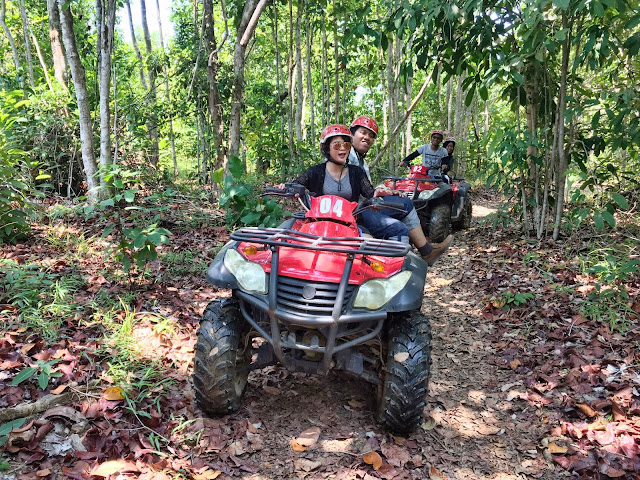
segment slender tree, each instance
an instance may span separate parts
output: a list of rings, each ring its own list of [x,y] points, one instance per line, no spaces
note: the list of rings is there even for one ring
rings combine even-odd
[[[155,111],[157,98],[155,62],[153,58],[153,50],[150,32],[149,30],[146,11],[146,0],[140,0],[141,10],[141,20],[145,42],[147,58],[147,68],[149,83],[149,90],[146,98],[146,102],[152,113],[148,116],[147,127],[151,144],[151,150],[149,154],[150,164],[156,168],[159,160],[158,121]]]
[[[13,58],[17,74],[21,73],[20,72],[20,61],[15,41],[11,32],[5,20],[6,16],[6,5],[5,0],[0,0],[0,24],[8,40],[12,50]],[[21,78],[21,83],[23,87],[25,86]]]
[[[99,93],[100,115],[100,167],[105,170],[112,161],[111,152],[111,129],[110,94],[111,84],[112,54],[113,48],[116,5],[116,0],[97,0],[97,28],[100,34],[98,36],[100,42],[98,46],[99,50]],[[101,177],[101,184],[105,187],[104,183]]]
[[[47,0],[47,5],[49,28],[49,36],[52,54],[54,70],[54,77],[61,88],[67,92],[67,67],[61,39],[60,26],[60,16],[56,0]]]
[[[60,15],[64,44],[75,90],[79,114],[80,140],[84,171],[86,177],[89,201],[95,203],[99,197],[97,187],[100,183],[97,177],[97,167],[94,152],[92,124],[91,119],[89,95],[87,89],[85,71],[80,59],[76,43],[73,25],[73,18],[69,3],[64,0],[58,0],[58,4]]]

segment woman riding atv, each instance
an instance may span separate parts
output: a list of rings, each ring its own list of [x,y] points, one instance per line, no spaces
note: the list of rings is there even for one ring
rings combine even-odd
[[[345,125],[334,124],[326,127],[321,133],[320,150],[326,161],[311,167],[293,182],[305,186],[313,195],[336,195],[351,201],[358,201],[359,197],[371,198],[378,195],[362,169],[347,162],[353,139],[351,132]],[[359,222],[374,238],[390,239],[404,241],[408,238],[414,245],[422,257],[429,265],[433,265],[439,256],[447,250],[454,238],[450,234],[443,242],[431,245],[425,237],[412,201],[402,197],[394,197],[393,201],[404,204],[404,211],[400,212],[389,209],[378,212],[371,210],[362,211]]]

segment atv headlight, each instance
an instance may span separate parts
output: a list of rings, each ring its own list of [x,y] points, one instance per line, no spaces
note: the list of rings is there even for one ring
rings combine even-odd
[[[411,271],[403,271],[387,279],[376,279],[368,281],[361,285],[359,289],[354,303],[354,307],[359,308],[365,308],[371,310],[379,309],[395,296],[399,292],[405,287],[411,276]]]
[[[420,200],[427,200],[436,193],[437,189],[433,189],[429,190],[425,190],[420,192],[418,198]]]
[[[225,253],[224,263],[225,267],[234,275],[242,289],[251,292],[263,294],[267,294],[267,276],[261,265],[247,260],[239,253],[234,249],[230,249]]]

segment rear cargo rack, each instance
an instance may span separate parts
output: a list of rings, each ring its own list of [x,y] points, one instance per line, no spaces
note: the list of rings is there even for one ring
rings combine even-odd
[[[233,240],[252,243],[258,243],[275,247],[286,247],[320,251],[351,254],[376,255],[391,257],[397,257],[404,256],[410,249],[410,245],[396,241],[359,237],[324,237],[288,229],[253,227],[245,227],[230,234]]]

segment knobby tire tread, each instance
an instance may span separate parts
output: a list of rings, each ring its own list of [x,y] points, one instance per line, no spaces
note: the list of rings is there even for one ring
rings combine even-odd
[[[431,362],[431,333],[429,321],[421,312],[412,312],[394,316],[390,320],[391,325],[388,340],[387,364],[384,373],[384,383],[380,388],[376,410],[376,420],[391,431],[399,433],[409,433],[421,424],[424,415]],[[409,357],[403,362],[398,362],[393,356],[405,352],[409,353]]]
[[[247,373],[238,373],[237,350],[242,347],[242,335],[246,327],[238,307],[237,301],[233,299],[226,299],[212,301],[205,310],[197,335],[194,370],[193,376],[196,400],[202,409],[209,414],[216,415],[224,415],[236,411],[241,405],[246,381]],[[241,393],[236,392],[235,383],[239,380],[244,383]]]
[[[445,203],[440,203],[432,208],[429,229],[429,238],[431,243],[439,243],[445,240],[445,238],[449,235],[451,218],[451,206]]]

